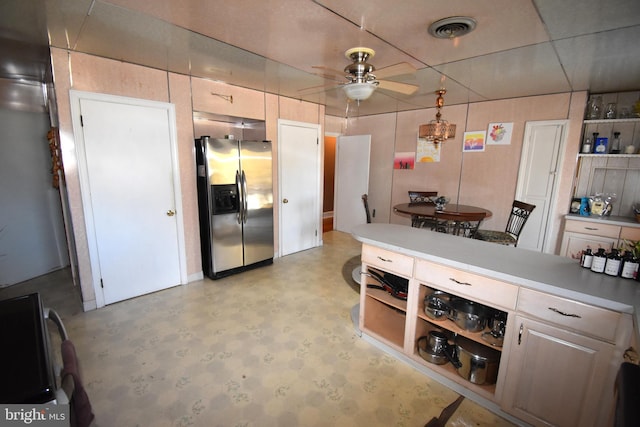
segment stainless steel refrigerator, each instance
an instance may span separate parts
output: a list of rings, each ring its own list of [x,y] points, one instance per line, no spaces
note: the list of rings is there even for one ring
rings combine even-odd
[[[197,182],[203,274],[215,279],[255,267],[272,263],[274,251],[273,226],[272,155],[271,141],[242,141],[231,139],[213,139],[206,135],[195,140],[197,171]]]

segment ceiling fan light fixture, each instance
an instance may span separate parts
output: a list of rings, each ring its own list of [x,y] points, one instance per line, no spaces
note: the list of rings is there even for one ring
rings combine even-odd
[[[347,97],[353,100],[359,101],[368,99],[370,97],[377,87],[377,82],[373,82],[363,83],[353,82],[355,83],[350,83],[343,86],[343,89]]]
[[[419,137],[438,144],[446,140],[447,139],[455,137],[456,125],[441,119],[441,111],[440,111],[444,104],[443,94],[447,93],[445,89],[441,89],[435,92],[438,96],[436,100],[436,107],[437,111],[435,120],[430,121],[430,123],[419,126]]]

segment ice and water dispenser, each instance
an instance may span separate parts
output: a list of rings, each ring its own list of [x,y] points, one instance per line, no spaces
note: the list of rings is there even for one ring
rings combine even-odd
[[[217,215],[233,213],[239,212],[239,201],[237,189],[237,184],[225,184],[223,185],[211,185],[212,205],[212,214]]]

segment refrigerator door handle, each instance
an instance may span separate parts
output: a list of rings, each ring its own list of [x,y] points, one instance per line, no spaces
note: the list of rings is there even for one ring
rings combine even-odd
[[[247,221],[248,202],[247,201],[247,187],[246,176],[244,170],[242,172],[242,211],[243,223],[246,223]]]
[[[241,179],[239,171],[236,171],[236,185],[237,191],[239,198],[239,206],[238,210],[236,214],[237,219],[237,223],[240,224],[243,222],[243,207],[244,203],[243,200],[243,194],[241,182]]]

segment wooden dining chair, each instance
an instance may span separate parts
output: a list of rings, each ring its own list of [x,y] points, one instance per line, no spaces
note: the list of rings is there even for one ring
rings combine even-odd
[[[532,211],[535,209],[535,205],[530,204],[516,200],[514,200],[512,206],[511,212],[506,226],[504,231],[484,230],[480,229],[475,232],[474,237],[475,239],[497,243],[505,245],[510,245],[517,246],[519,236]]]
[[[408,190],[409,199],[410,203],[433,203],[432,198],[438,195],[438,191],[422,191]]]
[[[366,218],[366,222],[369,223],[371,223],[371,216],[369,207],[368,202],[368,196],[367,194],[363,194],[362,197],[363,202],[365,211]]]
[[[408,193],[410,203],[419,203],[434,204],[433,198],[438,196],[438,191],[421,191],[409,190]],[[436,224],[435,220],[431,218],[424,217],[417,215],[411,215],[411,226],[418,228],[428,228],[433,229]]]
[[[486,216],[486,213],[482,212],[483,213],[465,214],[465,218],[463,221],[449,220],[437,220],[435,227],[431,230],[468,238],[474,238],[475,234],[478,230],[482,222]]]
[[[452,234],[468,238],[474,238],[477,231],[478,231],[481,224],[486,216],[486,213],[479,213],[475,214],[465,214],[465,221],[455,221],[455,224],[453,226]]]

